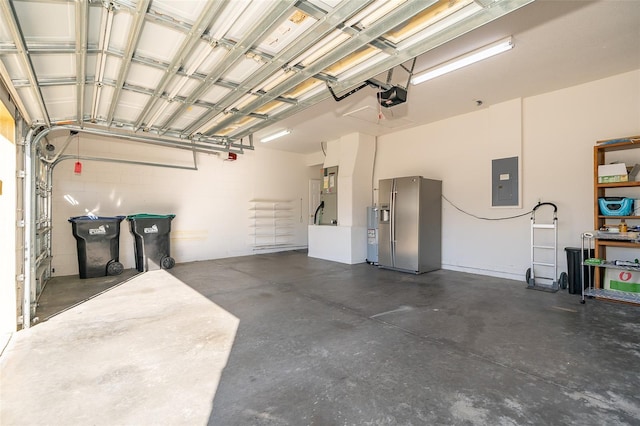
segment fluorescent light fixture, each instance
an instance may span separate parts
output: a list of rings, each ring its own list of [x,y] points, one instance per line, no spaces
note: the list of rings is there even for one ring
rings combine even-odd
[[[286,135],[290,134],[291,130],[287,129],[286,129],[265,137],[261,139],[261,142],[265,143],[276,139]]]
[[[411,79],[411,83],[415,85],[459,69],[498,54],[513,48],[513,42],[511,36],[486,46],[463,55],[459,57],[427,70],[416,75]]]

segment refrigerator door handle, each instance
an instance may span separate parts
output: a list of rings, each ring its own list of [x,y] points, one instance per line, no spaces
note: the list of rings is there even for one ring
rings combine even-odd
[[[391,254],[392,266],[395,266],[396,262],[396,237],[395,220],[396,198],[396,183],[394,179],[391,192],[391,196],[390,229]]]

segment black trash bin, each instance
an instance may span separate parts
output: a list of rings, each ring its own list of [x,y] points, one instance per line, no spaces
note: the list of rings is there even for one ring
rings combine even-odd
[[[175,265],[175,261],[170,255],[170,240],[171,222],[175,215],[140,214],[126,216],[130,224],[130,229],[135,239],[135,243],[134,247],[136,268],[139,272],[143,272],[151,270],[170,269]]]
[[[580,274],[580,268],[582,260],[581,257],[581,248],[571,247],[564,247],[567,254],[568,284],[568,292],[571,294],[582,294],[582,278]],[[594,267],[584,266],[583,271],[585,279],[585,284],[589,282],[589,277],[591,278],[591,284],[593,284],[594,274],[595,274]],[[586,259],[594,256],[594,250],[584,249],[584,258]],[[589,275],[589,268],[591,268],[591,274]]]
[[[73,234],[77,242],[77,253],[80,279],[92,278],[110,275],[120,275],[123,271],[123,266],[119,261],[119,247],[120,223],[126,217],[122,216],[110,217],[80,216],[67,219],[72,225]]]

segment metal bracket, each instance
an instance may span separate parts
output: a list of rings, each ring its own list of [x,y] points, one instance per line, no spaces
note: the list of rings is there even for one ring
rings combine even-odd
[[[360,85],[340,96],[336,95],[332,87],[326,81],[326,85],[328,89],[335,101],[340,101],[352,95],[365,87],[370,86],[378,89],[382,92],[387,91],[393,88],[392,79],[394,68],[390,68],[387,73],[387,78],[385,83],[379,81],[373,78],[367,80]],[[410,69],[402,64],[399,66],[408,73],[408,79],[405,87],[399,86],[406,91],[408,89],[415,65],[416,61],[416,58],[414,58]]]

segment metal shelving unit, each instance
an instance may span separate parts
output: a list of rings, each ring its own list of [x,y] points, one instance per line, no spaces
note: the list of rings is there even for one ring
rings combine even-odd
[[[626,162],[629,157],[635,158],[637,163],[638,151],[632,152],[640,147],[640,135],[621,138],[597,141],[593,149],[594,215],[594,229],[599,230],[606,226],[607,221],[619,221],[624,219],[628,221],[640,221],[640,216],[631,215],[619,216],[603,215],[600,211],[599,198],[609,195],[624,195],[639,199],[640,181],[610,182],[598,182],[598,167],[611,161],[610,155],[618,155],[612,159],[620,160],[622,154]],[[596,258],[607,259],[607,247],[640,249],[640,242],[622,235],[595,231],[594,249]],[[595,288],[602,288],[603,274],[596,270],[595,279]]]
[[[637,151],[631,152],[640,147],[640,135],[621,138],[597,141],[593,149],[594,231],[582,234],[582,241],[583,249],[581,253],[582,265],[594,267],[587,270],[594,275],[589,280],[587,288],[585,286],[584,268],[581,268],[582,282],[583,286],[582,303],[589,297],[640,304],[640,293],[609,289],[605,289],[605,270],[614,269],[636,272],[640,272],[640,267],[630,266],[621,266],[610,260],[612,253],[609,249],[631,249],[640,252],[640,232],[613,232],[601,231],[611,225],[606,222],[625,220],[637,224],[640,220],[640,216],[633,215],[604,215],[600,210],[599,199],[611,195],[639,198],[640,181],[608,182],[599,182],[598,175],[599,166],[606,164],[614,160],[628,162],[639,162]],[[594,251],[594,259],[584,259],[585,249]],[[636,254],[633,258],[640,257]]]
[[[293,213],[292,200],[265,200],[257,199],[250,201],[251,205],[250,209],[252,222],[250,235],[253,240],[253,247],[257,250],[289,247],[293,247],[292,239],[293,233]]]
[[[638,266],[618,265],[615,261],[611,261],[594,258],[584,259],[585,252],[590,253],[598,243],[617,242],[640,245],[640,234],[636,232],[631,232],[606,235],[608,233],[597,231],[587,233],[582,233],[581,265],[590,267],[611,269],[640,272],[640,263]],[[591,279],[591,273],[585,277],[584,268],[581,268],[582,296],[581,303],[585,303],[585,298],[588,297],[632,303],[640,305],[640,293],[600,288],[596,287]]]

